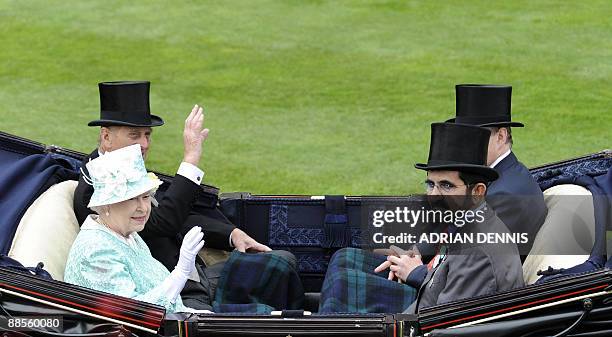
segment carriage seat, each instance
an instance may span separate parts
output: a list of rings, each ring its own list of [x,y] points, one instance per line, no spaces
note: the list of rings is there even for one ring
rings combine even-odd
[[[35,200],[22,217],[15,233],[8,255],[26,266],[36,266],[39,262],[43,262],[45,270],[49,272],[54,279],[63,281],[64,271],[70,248],[79,231],[79,225],[73,210],[73,197],[78,181],[68,180],[52,186]]]
[[[523,275],[526,284],[532,284],[541,277],[536,274],[540,270],[546,270],[550,266],[555,269],[569,268],[584,262],[588,259],[594,243],[595,231],[594,209],[592,195],[587,189],[581,186],[570,184],[565,184],[552,187],[544,191],[544,199],[548,209],[548,214],[542,226],[536,236],[531,250],[523,264]],[[550,255],[554,253],[559,255]]]

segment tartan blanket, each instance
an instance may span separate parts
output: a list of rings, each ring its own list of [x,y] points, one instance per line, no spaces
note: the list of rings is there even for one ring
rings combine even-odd
[[[264,253],[242,253],[234,250],[230,255],[224,266],[218,285],[213,303],[213,311],[220,313],[226,312],[259,313],[269,313],[274,310],[294,310],[303,308],[304,292],[302,284],[294,264],[290,263],[286,257],[273,251]]]
[[[376,267],[386,260],[385,256],[354,248],[345,248],[338,251],[333,255],[326,273],[321,293],[321,299],[318,313],[401,313],[416,299],[417,289],[410,286],[393,281],[387,280],[388,270],[377,274],[373,271]]]

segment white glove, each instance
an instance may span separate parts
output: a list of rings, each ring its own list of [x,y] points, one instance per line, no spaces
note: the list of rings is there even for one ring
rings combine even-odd
[[[162,283],[159,287],[162,293],[169,299],[171,303],[175,303],[177,298],[184,287],[187,279],[178,269],[174,269],[170,274]]]
[[[182,290],[189,276],[195,268],[195,257],[204,245],[203,234],[200,227],[193,227],[185,236],[181,246],[179,260],[175,268],[160,286],[163,293],[165,293],[172,303],[174,303]]]
[[[185,235],[180,249],[180,254],[178,262],[175,268],[177,270],[183,275],[187,278],[192,272],[195,268],[195,258],[204,245],[203,234],[201,227],[195,226]]]

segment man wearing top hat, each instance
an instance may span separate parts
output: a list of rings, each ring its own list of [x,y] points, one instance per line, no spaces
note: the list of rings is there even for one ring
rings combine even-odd
[[[462,243],[442,243],[438,245],[436,255],[432,261],[425,266],[419,251],[403,251],[388,257],[353,248],[340,249],[331,259],[322,288],[319,312],[415,312],[420,308],[507,290],[523,286],[522,268],[517,247],[513,242],[506,243],[474,241]],[[415,168],[427,171],[426,187],[428,198],[433,209],[457,211],[471,210],[483,214],[482,220],[459,226],[452,223],[442,224],[446,233],[461,234],[476,236],[480,233],[510,234],[506,226],[487,205],[485,198],[489,184],[500,176],[496,171],[486,165],[487,151],[490,131],[476,126],[447,123],[433,123],[431,127],[431,139],[428,164],[416,164]]]
[[[151,212],[150,217],[140,235],[150,248],[152,255],[171,271],[178,261],[178,251],[177,236],[195,225],[203,227],[205,246],[229,250],[235,248],[241,251],[270,251],[270,248],[257,242],[241,230],[232,225],[216,206],[206,202],[206,193],[200,186],[205,174],[198,166],[202,150],[202,144],[207,137],[210,130],[203,128],[203,109],[196,104],[186,120],[183,133],[184,151],[183,159],[171,184]],[[135,144],[140,144],[143,157],[146,159],[150,144],[153,128],[164,124],[163,119],[150,113],[149,96],[150,82],[146,81],[99,82],[100,102],[100,118],[88,123],[93,127],[100,127],[99,143],[97,148],[84,159],[81,175],[74,196],[74,210],[80,224],[93,211],[86,207],[93,193],[93,187],[87,183],[83,176],[88,174],[85,163],[107,152]],[[202,302],[201,290],[189,281],[182,294],[185,301],[185,293],[191,291]],[[200,309],[209,308],[190,301],[191,306]]]
[[[491,129],[491,137],[489,141],[487,160],[487,165],[496,170],[500,177],[489,186],[487,195],[488,201],[499,217],[513,233],[527,233],[529,237],[529,242],[519,246],[522,255],[528,254],[534,238],[546,218],[547,210],[541,190],[526,167],[520,162],[512,150],[513,140],[511,127],[524,127],[524,124],[511,120],[511,100],[512,86],[501,85],[456,84],[456,117],[447,121],[462,124],[474,125]]]

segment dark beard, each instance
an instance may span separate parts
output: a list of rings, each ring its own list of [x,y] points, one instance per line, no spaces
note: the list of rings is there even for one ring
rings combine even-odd
[[[475,203],[470,192],[471,191],[466,191],[465,195],[449,196],[443,196],[439,195],[433,196],[428,196],[428,201],[431,209],[444,211],[447,210],[455,211],[460,210],[467,210],[472,209],[475,205]]]
[[[439,210],[443,211],[451,209],[450,208],[450,206],[448,202],[445,197],[441,196],[428,196],[428,201],[430,206],[432,210]]]
[[[466,191],[466,193],[464,197],[462,206],[461,207],[462,210],[469,210],[474,208],[476,203],[470,192],[471,191]]]

